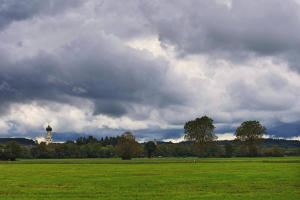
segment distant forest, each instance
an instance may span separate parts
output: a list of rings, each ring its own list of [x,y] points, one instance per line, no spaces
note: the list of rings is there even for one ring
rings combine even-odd
[[[37,144],[34,140],[23,138],[0,138],[0,160],[14,160],[17,158],[103,158],[122,157],[120,147],[120,136],[114,137],[103,137],[99,139],[92,136],[81,137],[74,141],[67,141],[63,143],[54,143],[47,145],[45,143]],[[149,143],[155,143],[151,141],[144,143],[139,143],[135,142],[136,145],[128,144],[135,148],[131,149],[125,149],[125,153],[131,151],[130,159],[132,157],[187,157],[198,156],[194,146],[192,142],[185,141],[177,143],[158,141],[152,149],[146,146]],[[300,156],[300,141],[296,140],[274,139],[269,138],[267,139],[262,139],[261,145],[257,156]],[[220,140],[206,149],[204,157],[242,157],[249,156],[244,146],[239,144],[235,144],[234,140]]]
[[[300,148],[300,141],[298,140],[289,140],[283,139],[269,138],[265,138],[267,139],[262,139],[262,147],[268,148],[277,145],[282,148]],[[0,138],[0,144],[5,144],[10,141],[14,141],[20,144],[20,145],[31,146],[39,145],[34,140],[26,138]],[[98,140],[101,144],[105,145],[110,144],[114,137],[102,137]],[[159,141],[156,143],[161,144],[181,144],[185,145],[190,144],[192,143],[188,141],[184,141],[177,143]],[[219,145],[232,144],[234,140],[218,140],[217,143]],[[93,136],[89,136],[87,137],[91,137]]]

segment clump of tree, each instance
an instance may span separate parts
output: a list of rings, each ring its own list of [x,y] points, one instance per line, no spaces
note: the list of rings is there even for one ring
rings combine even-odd
[[[194,120],[189,121],[185,124],[184,129],[185,136],[183,137],[187,140],[193,142],[195,147],[196,147],[197,154],[200,158],[201,157],[207,156],[207,151],[208,147],[216,144],[215,142],[217,138],[217,137],[214,133],[215,126],[213,124],[213,120],[206,116],[204,116],[200,118],[197,118]]]
[[[10,141],[5,145],[0,145],[0,160],[7,160],[14,161],[21,156],[22,150],[21,146],[16,142],[14,141]]]
[[[225,157],[232,157],[233,156],[234,148],[233,150],[233,145],[229,143],[228,143],[224,145],[225,149]]]
[[[119,136],[118,143],[116,147],[120,157],[124,160],[129,160],[133,157],[137,157],[141,155],[142,149],[141,145],[134,139],[136,139],[134,135],[130,132],[124,132],[120,137]]]
[[[76,144],[81,145],[85,145],[91,143],[98,143],[98,142],[97,138],[96,138],[92,136],[88,136],[87,138],[85,137],[80,137],[76,140]]]
[[[277,145],[276,145],[272,148],[268,149],[264,152],[264,156],[280,157],[283,157],[285,152],[285,149],[281,147],[280,147]]]
[[[115,146],[117,145],[119,136],[115,137],[110,137],[106,136],[104,139],[102,136],[100,140],[99,140],[96,138],[92,136],[88,136],[87,138],[85,137],[80,137],[76,140],[76,144],[81,145],[85,145],[91,143],[99,143],[101,146],[105,146],[110,145]]]
[[[148,158],[150,158],[154,155],[154,151],[155,152],[157,147],[155,143],[152,141],[150,141],[146,143],[145,144],[144,148]]]
[[[253,157],[258,155],[258,150],[261,144],[263,135],[266,133],[266,129],[265,127],[261,125],[259,121],[245,121],[237,128],[235,133],[236,135],[236,142],[242,145],[246,145],[244,146],[247,147],[247,151],[248,155],[249,156]]]

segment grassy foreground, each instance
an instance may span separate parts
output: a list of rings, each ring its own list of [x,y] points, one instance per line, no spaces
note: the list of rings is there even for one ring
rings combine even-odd
[[[139,199],[166,199],[171,200],[180,199],[184,200],[191,199],[282,199],[300,199],[300,156],[284,158],[240,158],[218,159],[171,158],[151,159],[134,159],[130,161],[123,161],[119,159],[74,159],[24,160],[13,162],[0,162],[0,199],[113,199],[117,200],[122,199],[126,200]]]

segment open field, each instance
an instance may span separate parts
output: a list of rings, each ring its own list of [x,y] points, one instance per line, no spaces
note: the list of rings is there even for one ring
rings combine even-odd
[[[300,199],[300,157],[285,157],[283,158],[225,158],[221,159],[211,158],[200,159],[194,158],[186,158],[134,159],[130,161],[123,161],[119,159],[74,159],[22,160],[14,162],[0,162],[0,199],[117,199],[166,199],[170,200],[177,199],[282,199]]]

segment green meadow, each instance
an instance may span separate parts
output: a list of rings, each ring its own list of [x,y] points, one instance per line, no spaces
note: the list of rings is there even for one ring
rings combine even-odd
[[[280,199],[285,200],[300,199],[300,157],[285,157],[281,158],[175,158],[135,159],[128,161],[117,159],[49,159],[19,160],[15,162],[0,161],[0,199],[111,199],[115,200],[150,199],[182,200],[195,199],[256,199]]]

